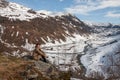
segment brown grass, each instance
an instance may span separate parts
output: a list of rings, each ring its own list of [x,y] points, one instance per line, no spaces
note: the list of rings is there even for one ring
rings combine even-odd
[[[25,79],[29,80],[29,78],[27,76],[34,74],[36,74],[37,72],[38,75],[39,76],[34,79],[37,80],[70,80],[70,72],[61,72],[57,70],[54,71],[56,71],[55,73],[57,74],[53,75],[52,73],[49,73],[50,76],[48,76],[44,74],[39,70],[37,69],[39,68],[35,68],[34,63],[34,61],[30,60],[32,61],[26,61],[22,59],[14,57],[9,57],[11,56],[7,57],[9,56],[0,55],[0,80],[27,80]],[[54,69],[56,69],[55,67]]]
[[[20,74],[20,73],[25,71],[26,64],[27,65],[29,64],[27,63],[32,64],[29,62],[27,62],[21,59],[20,59],[13,57],[9,57],[1,55],[0,56],[0,79],[5,80],[3,79],[12,80],[17,80],[15,79],[19,80],[23,80],[23,79]]]

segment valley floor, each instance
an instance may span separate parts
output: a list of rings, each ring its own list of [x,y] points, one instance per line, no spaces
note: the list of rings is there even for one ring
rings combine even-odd
[[[44,53],[45,51],[49,57],[49,60],[54,64],[60,67],[59,68],[59,69],[64,71],[71,70],[71,68],[73,72],[77,72],[77,77],[81,75],[78,74],[82,74],[80,72],[84,70],[86,72],[81,72],[84,73],[85,77],[92,78],[96,78],[96,79],[100,77],[103,79],[109,79],[111,78],[120,79],[119,77],[120,73],[119,60],[120,62],[120,39],[119,34],[114,36],[106,36],[101,34],[101,36],[99,35],[93,35],[91,39],[81,39],[78,41],[72,43],[66,44],[57,45],[49,46],[43,46]],[[79,54],[79,59],[78,57]],[[108,70],[109,68],[109,72]]]

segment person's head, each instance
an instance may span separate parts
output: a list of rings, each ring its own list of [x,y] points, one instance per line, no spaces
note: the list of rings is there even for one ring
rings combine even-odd
[[[35,47],[37,47],[35,48],[40,47],[40,44],[38,43],[37,42]]]

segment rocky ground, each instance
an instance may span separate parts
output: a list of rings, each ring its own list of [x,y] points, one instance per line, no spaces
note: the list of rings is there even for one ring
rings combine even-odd
[[[10,56],[0,55],[0,80],[70,80],[70,74],[66,72],[61,72],[51,64],[50,63],[46,63],[39,61],[30,60],[26,60]]]

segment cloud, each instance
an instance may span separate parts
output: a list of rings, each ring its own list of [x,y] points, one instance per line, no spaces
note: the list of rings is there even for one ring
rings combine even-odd
[[[116,18],[120,18],[120,12],[112,11],[108,12],[105,16],[106,17]]]
[[[82,1],[80,0],[74,0],[75,3],[80,3]]]
[[[77,4],[70,6],[72,7],[65,8],[65,11],[71,13],[75,14],[79,14],[88,15],[89,13],[90,12],[102,9],[109,8],[120,7],[120,0],[73,0],[78,3],[75,3]]]
[[[92,0],[74,0],[75,3],[79,3],[90,2]]]

